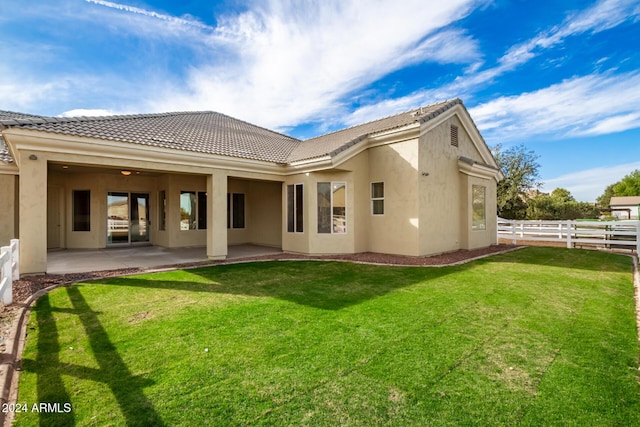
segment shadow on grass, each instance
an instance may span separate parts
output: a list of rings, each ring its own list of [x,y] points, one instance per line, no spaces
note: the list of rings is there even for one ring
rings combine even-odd
[[[440,268],[383,266],[327,261],[276,261],[223,265],[185,270],[177,272],[117,278],[100,281],[104,284],[164,289],[276,298],[325,310],[337,310],[373,299],[406,287],[450,274],[495,263],[524,264],[604,272],[628,272],[632,264],[628,257],[599,252],[575,249],[532,247],[505,254],[499,254],[457,266]]]
[[[39,332],[37,347],[37,357],[35,361],[27,359],[23,360],[23,370],[37,373],[37,392],[39,402],[58,402],[61,406],[71,400],[62,380],[63,375],[104,383],[108,386],[116,399],[126,421],[126,425],[155,426],[165,425],[143,392],[143,388],[153,383],[133,376],[111,342],[105,330],[97,317],[98,313],[92,310],[77,287],[65,287],[74,309],[58,309],[50,305],[49,295],[44,295],[38,302],[34,310],[37,314]],[[89,339],[92,352],[99,366],[98,369],[64,363],[60,361],[61,348],[54,315],[56,311],[74,314],[78,316]],[[72,412],[39,413],[41,426],[68,426],[75,425],[75,418]]]
[[[31,371],[32,365],[49,367],[37,375],[37,394],[38,402],[58,403],[62,406],[70,401],[70,396],[64,386],[60,369],[62,365],[59,358],[60,348],[58,331],[55,320],[52,314],[53,309],[47,294],[38,300],[37,319],[39,334],[37,346],[37,358],[33,364],[27,360],[23,360],[23,369]],[[75,425],[75,417],[72,411],[57,413],[39,412],[39,422],[40,426],[67,425]]]
[[[173,272],[167,276],[162,273],[156,275],[132,276],[109,279],[99,282],[103,284],[161,289],[276,298],[307,306],[325,310],[338,310],[364,302],[412,285],[439,277],[466,268],[461,266],[450,269],[432,269],[367,265],[335,262],[299,261],[274,261],[243,264],[223,265]]]

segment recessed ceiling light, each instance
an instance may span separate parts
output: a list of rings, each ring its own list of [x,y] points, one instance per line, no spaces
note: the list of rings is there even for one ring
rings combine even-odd
[[[125,176],[128,176],[132,174],[132,172],[128,170],[121,170],[120,173]]]

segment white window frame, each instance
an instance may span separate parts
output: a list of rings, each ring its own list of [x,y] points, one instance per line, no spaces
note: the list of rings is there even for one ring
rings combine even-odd
[[[385,216],[385,204],[384,202],[385,198],[384,194],[385,194],[385,181],[375,181],[370,183],[371,209],[371,215],[376,216]],[[374,197],[374,184],[382,184],[382,197]],[[374,213],[374,207],[375,201],[382,201],[382,213]]]

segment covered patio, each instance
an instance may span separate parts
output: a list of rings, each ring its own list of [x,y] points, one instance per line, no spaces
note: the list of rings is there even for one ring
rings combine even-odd
[[[127,247],[100,249],[74,249],[49,251],[47,259],[47,274],[81,273],[86,272],[132,268],[148,268],[209,261],[206,247],[167,248],[156,246],[135,246]],[[283,253],[279,248],[246,244],[229,246],[227,259],[239,260],[244,258]]]

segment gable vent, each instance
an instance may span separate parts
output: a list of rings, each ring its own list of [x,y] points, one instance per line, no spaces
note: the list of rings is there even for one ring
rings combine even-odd
[[[450,130],[451,145],[455,147],[458,147],[458,127],[454,125],[451,125]]]

